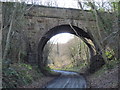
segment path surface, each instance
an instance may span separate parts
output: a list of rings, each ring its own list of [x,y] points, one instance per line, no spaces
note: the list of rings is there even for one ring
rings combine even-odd
[[[61,76],[51,82],[44,87],[47,88],[86,88],[86,82],[84,78],[82,77],[84,76],[79,75],[79,74],[74,72],[62,71],[54,70],[54,71],[62,73],[61,74]]]

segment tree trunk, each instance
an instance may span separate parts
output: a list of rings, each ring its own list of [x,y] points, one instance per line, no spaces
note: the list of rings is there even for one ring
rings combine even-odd
[[[13,10],[13,13],[11,19],[10,25],[7,36],[6,41],[6,43],[3,56],[3,60],[5,60],[7,56],[9,50],[10,40],[11,33],[13,29],[12,30],[14,20],[15,12],[17,10]],[[15,4],[15,6],[16,6],[16,5]]]
[[[118,33],[118,61],[120,58],[120,0],[118,3],[118,30],[119,28]]]
[[[98,12],[95,8],[95,4],[94,6],[93,3],[89,2],[89,3],[91,7],[95,12],[96,19],[97,23],[96,23],[98,28],[98,32],[100,39],[100,43],[96,38],[95,40],[100,49],[101,52],[97,52],[100,54],[102,53],[102,56],[106,63],[107,64],[108,63],[107,58],[105,54],[104,47],[103,48],[103,43],[101,41],[101,37],[99,27],[98,19],[100,18],[102,21],[101,21],[103,24],[103,19],[101,19],[101,17]],[[104,29],[105,29],[105,28],[104,27]]]

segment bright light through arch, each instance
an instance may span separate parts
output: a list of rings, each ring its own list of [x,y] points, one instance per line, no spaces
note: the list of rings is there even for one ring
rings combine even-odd
[[[60,33],[62,34],[58,34],[54,36],[50,39],[50,43],[51,42],[54,44],[58,44],[56,43],[62,44],[66,43],[73,38],[74,38],[74,35],[69,33]]]

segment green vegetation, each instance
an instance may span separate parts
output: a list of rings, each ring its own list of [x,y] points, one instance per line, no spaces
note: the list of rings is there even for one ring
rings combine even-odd
[[[15,64],[11,64],[9,68],[3,68],[3,78],[2,85],[3,83],[3,88],[15,88],[29,84],[36,80],[40,79],[43,74],[39,71],[38,67],[29,65],[30,64],[20,63],[13,63]]]
[[[86,68],[88,66],[84,64],[74,67],[69,67],[61,69],[63,70],[70,71],[79,72],[77,73],[82,73],[82,70]]]
[[[114,58],[114,51],[112,50],[108,51],[105,52],[107,58],[110,60],[113,58]]]

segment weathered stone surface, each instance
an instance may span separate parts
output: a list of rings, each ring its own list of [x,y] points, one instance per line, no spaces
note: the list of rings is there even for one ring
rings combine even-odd
[[[30,56],[31,58],[31,56],[37,57],[37,55],[36,56],[35,56],[35,52],[37,54],[38,47],[38,45],[42,37],[44,37],[45,34],[50,30],[55,27],[62,25],[67,25],[72,24],[70,25],[76,26],[86,31],[85,28],[86,27],[94,31],[96,28],[95,23],[95,19],[90,11],[85,11],[84,13],[88,16],[85,18],[83,15],[82,11],[78,9],[74,9],[58,8],[51,7],[39,6],[33,6],[29,11],[29,12],[25,14],[25,16],[28,22],[27,26],[25,26],[29,29],[27,31],[31,47],[32,52],[31,51],[31,55],[33,53],[34,54]],[[86,20],[86,18],[90,21],[88,23]],[[37,61],[33,58],[34,59],[29,61]],[[28,8],[30,7],[29,5]]]

